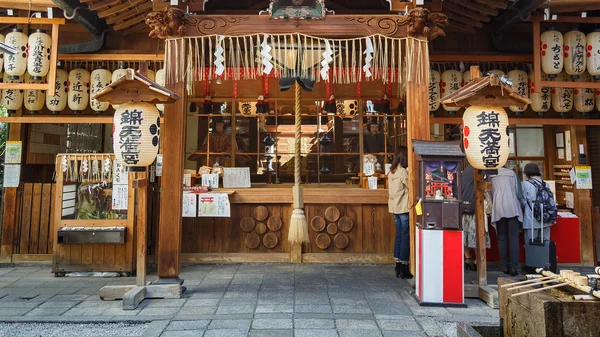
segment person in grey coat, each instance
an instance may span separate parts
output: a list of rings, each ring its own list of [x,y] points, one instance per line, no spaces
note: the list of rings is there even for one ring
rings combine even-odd
[[[528,163],[524,168],[523,172],[528,179],[522,185],[524,198],[523,198],[522,202],[524,209],[524,220],[523,225],[525,242],[529,242],[530,239],[535,239],[539,237],[541,233],[541,226],[540,222],[534,218],[533,211],[533,207],[540,207],[540,205],[533,205],[537,199],[538,187],[542,184],[548,185],[542,180],[539,168],[536,163]],[[550,240],[550,227],[555,223],[553,222],[543,223],[543,240]]]
[[[513,170],[505,168],[499,168],[497,175],[491,176],[492,186],[492,198],[493,202],[492,215],[492,222],[495,226],[498,234],[498,245],[501,261],[504,267],[503,273],[514,276],[518,275],[519,249],[518,235],[521,223],[523,222],[523,215],[520,200],[520,181]]]

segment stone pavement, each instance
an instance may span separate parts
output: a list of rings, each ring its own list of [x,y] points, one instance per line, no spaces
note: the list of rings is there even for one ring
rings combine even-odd
[[[173,300],[145,300],[136,310],[122,311],[122,301],[99,301],[98,290],[105,285],[134,284],[136,278],[54,277],[49,267],[28,267],[0,268],[0,331],[20,331],[14,323],[48,322],[53,323],[143,323],[147,326],[142,333],[129,335],[177,337],[194,336],[214,337],[225,336],[327,337],[332,336],[348,337],[393,336],[456,336],[456,323],[460,321],[493,325],[499,325],[498,310],[493,310],[480,300],[467,300],[468,308],[442,308],[420,307],[412,296],[412,289],[406,280],[396,279],[391,265],[348,265],[236,264],[232,265],[200,265],[184,266],[180,275],[187,289],[182,298]],[[156,276],[151,275],[148,280],[155,280]]]

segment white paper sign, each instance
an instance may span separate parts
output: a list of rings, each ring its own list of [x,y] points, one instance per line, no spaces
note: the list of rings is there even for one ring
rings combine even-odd
[[[570,180],[571,184],[574,184],[576,181],[576,173],[574,168],[572,168],[569,172]]]
[[[183,182],[184,186],[189,187],[191,186],[191,174],[188,173],[183,175]]]
[[[565,159],[565,152],[563,148],[559,148],[558,151],[558,159],[563,160]]]
[[[566,158],[564,158],[568,161],[572,160],[571,143],[571,138],[570,131],[568,130],[564,132],[565,136],[565,148]]]
[[[385,173],[386,175],[390,173],[389,172],[391,171],[391,164],[385,164]]]
[[[17,187],[19,186],[21,165],[5,165],[4,173],[3,186],[4,187]]]
[[[126,170],[125,166],[124,166],[116,160],[115,159],[113,166],[113,185],[123,185],[127,186],[128,184],[128,174]]]
[[[163,154],[157,154],[156,161],[156,176],[162,176]]]
[[[574,207],[574,194],[571,192],[565,192],[566,207],[569,208],[573,209]]]
[[[5,164],[21,164],[22,143],[21,141],[7,141],[5,147]]]
[[[196,217],[197,211],[197,205],[198,195],[193,193],[184,193],[183,195],[183,199],[182,216],[185,217]]]
[[[230,217],[230,204],[227,193],[206,193],[204,194],[200,194],[198,198],[199,199],[198,206],[198,217]]]
[[[564,147],[564,134],[562,133],[557,133],[555,134],[556,140],[556,146],[557,148],[561,148]]]
[[[370,176],[374,174],[375,172],[375,166],[374,164],[369,162],[365,162],[363,166],[363,172],[366,176]]]
[[[112,198],[112,210],[127,210],[128,206],[128,185],[113,185]]]
[[[223,176],[223,188],[251,188],[250,173],[250,167],[242,167],[240,168],[223,168],[224,171]]]
[[[217,174],[203,174],[202,177],[202,186],[207,186],[213,189],[214,189],[218,188],[219,184],[219,175]]]
[[[377,177],[368,177],[368,188],[372,190],[376,190],[377,188]]]
[[[149,181],[150,183],[154,183],[156,180],[156,167],[155,165],[151,165],[149,168]]]

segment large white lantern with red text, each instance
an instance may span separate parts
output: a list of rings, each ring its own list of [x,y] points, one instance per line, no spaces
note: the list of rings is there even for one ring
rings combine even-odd
[[[74,69],[69,72],[69,78],[68,105],[74,114],[78,114],[87,108],[89,101],[89,96],[90,74],[87,70],[82,67]]]
[[[46,90],[39,90],[27,89],[24,93],[24,103],[25,109],[29,111],[30,114],[36,114],[43,109],[45,101],[45,96]],[[35,79],[28,73],[24,75],[25,79],[25,83],[36,84],[45,83],[44,78],[40,79]]]
[[[438,110],[440,105],[440,73],[434,70],[430,70],[430,77],[428,93],[429,101],[429,112],[433,112]]]
[[[55,85],[55,92],[53,96],[47,90],[46,95],[46,108],[54,114],[58,114],[67,107],[68,95],[68,74],[66,70],[62,69],[63,66],[57,65]]]
[[[31,76],[33,80],[39,80],[48,74],[50,67],[50,50],[52,38],[42,30],[38,29],[28,37],[28,50],[27,71]]]
[[[583,88],[574,88],[574,106],[576,110],[586,116],[592,111],[595,105],[595,91],[590,88],[581,89]],[[591,77],[588,73],[584,73],[574,82],[591,82]]]
[[[593,76],[594,80],[600,80],[600,30],[596,30],[596,31],[589,33],[586,38],[587,48],[586,46],[587,52],[586,51],[587,60],[587,70],[589,74]]]
[[[2,104],[9,114],[13,114],[23,106],[23,102],[24,90],[12,89],[3,89],[2,92]],[[22,79],[20,77],[16,77],[12,76],[7,73],[4,73],[3,78],[3,83],[22,83]]]
[[[5,73],[12,77],[13,80],[19,80],[18,77],[24,76],[27,66],[27,51],[26,47],[28,42],[28,37],[23,33],[21,29],[14,28],[11,32],[6,35],[5,39],[5,43],[13,48],[18,49],[16,53],[12,55],[7,53],[4,58],[4,69]]]
[[[552,28],[551,29],[542,33],[540,41],[541,45],[541,61],[542,71],[547,74],[551,78],[556,78],[563,69],[564,56],[563,53],[563,35]]]
[[[573,107],[573,88],[552,88],[552,106],[555,111],[560,113],[563,117],[567,115],[568,111],[569,113]],[[565,72],[561,72],[553,81],[564,82],[569,82],[570,78]]]
[[[586,71],[586,35],[579,31],[574,30],[567,32],[564,36],[564,71],[574,79],[578,78]]]
[[[459,71],[452,69],[444,71],[441,75],[441,95],[444,96],[450,95],[460,89],[462,80],[462,75]],[[444,105],[443,106],[444,109],[451,114],[453,114],[461,108],[459,107],[455,107]]]
[[[113,146],[116,160],[121,163],[132,171],[143,170],[154,162],[158,151],[160,128],[160,114],[157,108],[152,104],[144,102],[132,102],[119,105],[114,114]]]
[[[162,68],[157,71],[155,76],[156,80],[155,82],[163,87],[164,87],[166,83],[165,78],[165,72],[164,68]],[[161,113],[165,112],[164,111],[164,104],[156,104],[156,106]]]
[[[531,101],[531,109],[539,115],[543,115],[543,113],[548,111],[550,107],[551,103],[551,99],[550,88],[546,87],[542,87],[540,93],[535,93],[535,86],[536,86],[534,72],[529,73],[529,97]],[[545,73],[541,73],[542,81],[547,81],[548,77]]]
[[[502,107],[471,106],[465,110],[463,117],[463,143],[467,160],[475,169],[486,170],[493,170],[502,167],[507,161],[509,154],[508,117],[505,111]]]
[[[521,70],[515,70],[510,71],[507,75],[512,82],[512,87],[511,85],[512,90],[522,96],[527,98],[529,97],[528,92],[528,77],[527,73]],[[514,106],[510,106],[510,110],[518,115],[522,115],[522,113],[526,110],[527,106],[522,107]]]
[[[107,110],[110,104],[106,102],[101,102],[93,98],[93,96],[100,92],[107,86],[111,83],[111,72],[101,65],[91,73],[90,86],[91,86],[90,93],[91,91],[90,100],[90,107],[98,114],[99,114]]]

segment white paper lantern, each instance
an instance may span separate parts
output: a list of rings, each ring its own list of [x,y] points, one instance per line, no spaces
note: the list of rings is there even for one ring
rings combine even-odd
[[[563,54],[563,35],[552,28],[551,29],[541,34],[541,59],[542,71],[547,74],[551,78],[556,78],[559,73],[563,70],[564,55]]]
[[[82,68],[76,68],[69,72],[69,77],[68,105],[74,114],[78,114],[87,108],[89,101],[89,97],[90,73],[86,69]]]
[[[596,30],[596,31],[589,33],[586,38],[587,50],[586,54],[587,58],[587,70],[589,74],[593,76],[594,80],[600,80],[600,30]]]
[[[2,92],[2,105],[6,108],[8,113],[10,114],[14,113],[18,110],[23,106],[23,101],[24,91],[15,89],[4,89]],[[15,78],[4,72],[3,79],[3,83],[23,83],[20,77]]]
[[[434,70],[430,70],[430,77],[428,94],[429,98],[429,112],[433,112],[438,110],[440,105],[440,76],[439,72]]]
[[[4,52],[1,52],[0,50],[0,72],[4,71],[3,70],[4,60]],[[5,36],[2,34],[0,34],[0,42],[4,43],[5,41]]]
[[[56,90],[54,95],[52,95],[48,92],[46,92],[46,107],[54,114],[59,114],[66,107],[68,99],[68,75],[67,71],[57,66],[56,75],[55,86]]]
[[[459,71],[451,69],[444,71],[441,75],[441,96],[443,97],[453,93],[460,89],[462,80],[462,75]],[[454,107],[443,105],[444,109],[451,114],[452,114],[459,110],[459,107]]]
[[[160,85],[164,87],[166,82],[165,79],[165,70],[162,68],[156,72],[155,78],[155,82]],[[163,111],[164,113],[164,104],[156,104],[157,109],[162,113]]]
[[[535,82],[534,72],[529,73],[529,97],[531,101],[531,107],[533,111],[540,115],[549,110],[551,103],[551,99],[550,88],[546,87],[542,87],[540,93],[535,93],[535,85],[537,85]],[[542,81],[547,81],[548,77],[545,73],[541,73]]]
[[[581,113],[585,116],[592,111],[595,105],[595,90],[588,88],[583,89],[581,88],[574,88],[574,106],[577,111]],[[592,82],[591,77],[588,73],[584,73],[574,82]]]
[[[527,73],[521,70],[510,70],[507,75],[511,79],[512,83],[512,90],[522,96],[527,98],[529,97],[528,92],[528,77]],[[523,111],[527,110],[527,106],[523,107],[514,106],[510,106],[510,110],[517,113],[517,115],[521,115]]]
[[[585,72],[586,68],[586,38],[585,34],[579,31],[574,30],[567,32],[564,36],[564,68],[565,72],[575,79]]]
[[[8,33],[5,38],[5,43],[17,49],[17,53],[13,55],[7,53],[4,58],[4,72],[13,77],[16,81],[16,77],[24,76],[27,66],[27,51],[26,46],[29,38],[23,33],[21,29],[14,28],[12,32]]]
[[[471,82],[471,75],[470,70],[465,70],[467,71],[463,72],[462,77],[461,87],[466,85]]]
[[[128,167],[138,167],[142,169],[152,164],[156,157],[158,151],[160,128],[160,113],[154,105],[144,102],[131,102],[129,103],[120,104],[114,115],[113,146],[116,160]]]
[[[100,102],[92,97],[101,91],[111,83],[111,72],[104,67],[100,66],[91,73],[90,88],[90,107],[98,114],[107,110],[110,105],[108,102]]]
[[[573,106],[573,88],[552,88],[552,106],[554,110],[564,116],[569,112],[570,112]],[[553,81],[563,82],[567,82],[571,81],[570,77],[564,72],[561,72]]]
[[[39,80],[43,77],[46,76],[50,68],[50,57],[51,37],[42,30],[38,29],[34,33],[29,36],[28,43],[28,49],[27,72],[31,75],[33,80]]]
[[[35,90],[27,89],[24,93],[24,103],[25,109],[29,111],[31,115],[32,114],[36,114],[43,109],[45,101],[45,96],[46,90]],[[30,83],[34,84],[45,83],[45,79],[35,79],[28,73],[24,74],[25,83]]]
[[[509,154],[508,117],[504,109],[500,107],[470,106],[465,111],[463,117],[463,142],[466,156],[468,161],[475,169],[486,170],[492,170],[502,167],[507,161]]]

